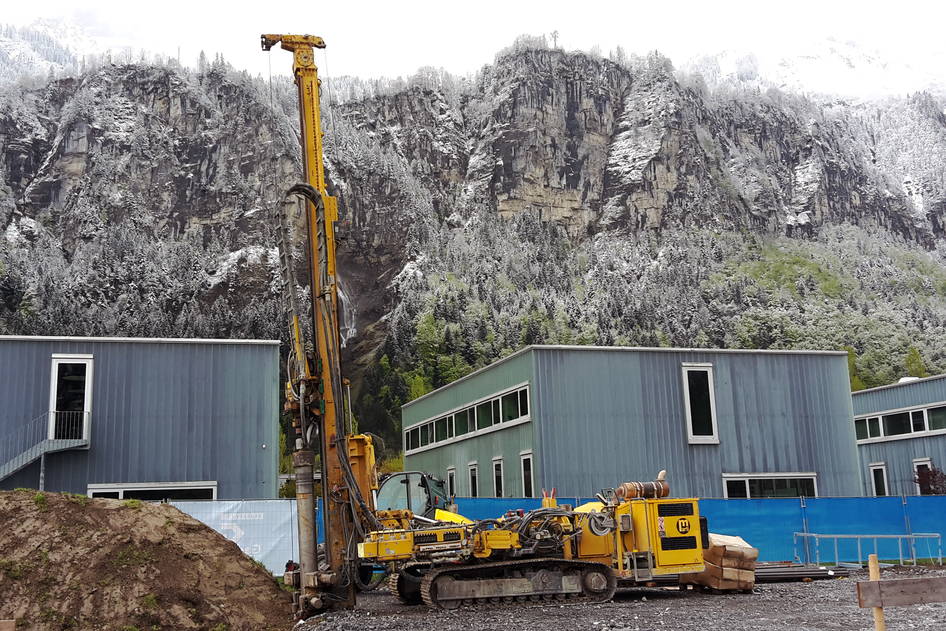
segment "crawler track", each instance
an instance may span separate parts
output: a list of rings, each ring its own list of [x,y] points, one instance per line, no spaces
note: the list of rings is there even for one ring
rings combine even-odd
[[[432,568],[425,573],[420,585],[420,597],[427,606],[434,609],[453,609],[463,606],[493,606],[508,603],[553,600],[577,603],[605,602],[613,597],[617,583],[614,573],[608,566],[592,562],[557,559],[530,559],[526,560],[487,563],[469,566],[445,566]]]

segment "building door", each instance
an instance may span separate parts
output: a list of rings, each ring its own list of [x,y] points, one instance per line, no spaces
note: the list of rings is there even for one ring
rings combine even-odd
[[[921,458],[913,460],[914,475],[916,491],[918,495],[928,495],[933,493],[929,483],[929,474],[931,470],[932,463],[930,458]]]
[[[92,399],[92,356],[61,356],[53,355],[50,390],[49,429],[48,437],[52,439],[86,439]]]
[[[871,474],[872,488],[874,496],[888,496],[887,472],[885,463],[872,463],[869,468]]]

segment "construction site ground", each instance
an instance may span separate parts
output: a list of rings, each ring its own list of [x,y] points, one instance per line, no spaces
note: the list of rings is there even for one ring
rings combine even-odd
[[[494,631],[569,628],[578,628],[584,631],[620,630],[635,631],[667,630],[682,631],[811,631],[815,630],[866,631],[874,628],[871,610],[857,607],[855,582],[868,579],[866,571],[854,571],[849,578],[813,581],[756,585],[753,593],[714,594],[653,588],[619,591],[612,602],[601,604],[576,604],[546,603],[499,605],[487,610],[464,608],[448,612],[432,612],[424,607],[403,606],[390,592],[382,591],[361,595],[357,610],[329,614],[312,619],[297,627],[298,631],[471,631],[475,630]],[[886,609],[887,630],[892,631],[906,630],[939,631],[946,629],[946,603]],[[946,569],[918,567],[883,570],[883,579],[946,575]]]
[[[193,629],[212,631],[284,631],[291,627],[291,596],[281,588],[267,570],[245,555],[236,544],[170,505],[105,499],[90,499],[84,496],[22,490],[0,493],[0,619],[16,619],[17,629],[48,631],[63,629],[82,630],[137,631]]]

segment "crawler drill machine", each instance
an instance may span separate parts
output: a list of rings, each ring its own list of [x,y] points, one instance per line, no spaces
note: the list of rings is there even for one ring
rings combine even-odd
[[[554,496],[543,498],[541,508],[526,512],[518,510],[501,518],[465,523],[448,523],[416,529],[395,527],[370,533],[358,547],[361,558],[397,566],[396,591],[404,603],[424,603],[432,608],[449,609],[486,602],[508,602],[538,600],[582,600],[596,602],[609,600],[619,584],[626,586],[646,583],[665,576],[704,570],[702,549],[707,546],[705,521],[701,521],[697,499],[666,499],[670,491],[662,471],[654,482],[629,482],[598,494],[598,500],[574,508],[558,504]],[[391,524],[384,512],[378,512],[382,523]]]
[[[309,35],[265,34],[260,37],[264,51],[278,44],[294,55],[293,73],[298,90],[305,182],[290,189],[286,199],[304,198],[310,296],[305,306],[298,298],[289,248],[289,205],[279,205],[277,227],[286,312],[292,340],[286,398],[296,435],[293,459],[296,473],[301,570],[286,573],[290,583],[298,589],[294,597],[299,618],[322,610],[354,607],[360,572],[374,564],[387,564],[396,571],[396,590],[402,601],[446,609],[483,602],[559,599],[608,600],[619,582],[637,584],[660,576],[703,571],[701,541],[706,535],[695,499],[665,500],[670,490],[662,474],[652,483],[627,483],[598,495],[599,500],[574,508],[558,505],[554,497],[544,498],[540,509],[510,513],[501,518],[473,522],[437,509],[432,516],[416,515],[410,510],[375,510],[375,495],[378,491],[372,442],[369,436],[354,435],[345,420],[341,369],[335,248],[336,199],[327,193],[323,164],[318,79],[313,50],[326,46],[321,38]],[[317,555],[313,471],[315,450],[320,454],[325,545],[321,561]],[[311,327],[303,326],[304,314],[311,315]]]

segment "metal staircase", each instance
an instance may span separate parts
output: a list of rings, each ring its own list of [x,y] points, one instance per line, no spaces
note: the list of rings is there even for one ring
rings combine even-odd
[[[57,412],[53,411],[39,416],[0,439],[0,482],[41,458],[45,454],[74,449],[86,449],[90,446],[89,435],[89,422],[90,412]],[[53,432],[54,438],[49,437],[51,420],[54,427]]]

